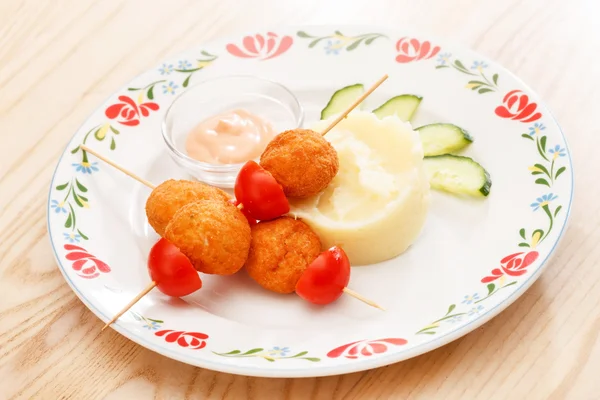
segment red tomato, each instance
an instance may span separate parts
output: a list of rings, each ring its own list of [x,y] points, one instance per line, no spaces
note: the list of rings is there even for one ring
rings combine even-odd
[[[152,248],[149,254],[148,263],[148,268],[151,279],[157,283],[157,288],[166,295],[174,297],[179,297],[191,294],[202,287],[202,282],[198,273],[193,266],[191,262],[179,249],[163,238],[161,238]]]
[[[257,224],[257,220],[251,216],[249,214],[247,208],[242,206],[240,209],[238,206],[241,203],[237,200],[232,199],[228,201],[238,208],[246,218],[250,226],[256,225]]]
[[[307,267],[296,285],[296,293],[302,298],[309,302],[321,305],[328,304],[338,299],[342,294],[344,289],[348,284],[350,277],[350,262],[345,252],[339,247],[335,246],[323,252]]]
[[[275,179],[271,174],[254,161],[248,161],[240,170],[236,180],[234,191],[238,202],[242,203],[244,208],[251,217],[260,220],[272,220],[290,211],[289,203],[280,184]]]

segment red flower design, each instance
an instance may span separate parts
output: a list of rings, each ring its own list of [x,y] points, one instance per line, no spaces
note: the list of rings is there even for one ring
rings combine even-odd
[[[331,358],[336,358],[342,356],[346,358],[353,359],[359,358],[361,356],[370,356],[374,354],[378,354],[385,353],[388,349],[388,345],[403,345],[407,343],[406,339],[396,338],[384,338],[386,339],[370,340],[362,340],[350,343],[336,348],[327,353],[327,356]]]
[[[119,102],[108,107],[105,111],[105,115],[110,119],[115,119],[119,118],[118,122],[127,126],[134,126],[139,125],[141,117],[148,117],[151,111],[157,111],[159,108],[159,104],[152,102],[146,102],[138,105],[134,100],[127,96],[118,96]]]
[[[396,61],[400,63],[408,63],[414,61],[431,58],[437,54],[440,50],[439,46],[432,47],[431,43],[428,41],[421,42],[414,38],[402,37],[396,44],[396,48],[399,53],[396,57]]]
[[[69,251],[66,256],[66,260],[73,261],[72,267],[80,277],[87,279],[92,279],[98,277],[102,273],[109,273],[111,270],[109,266],[105,263],[86,251],[84,248],[69,244],[64,245],[65,250]]]
[[[539,254],[537,251],[531,251],[527,253],[521,252],[512,254],[504,258],[500,261],[501,265],[500,268],[496,268],[491,271],[491,276],[484,277],[481,281],[483,283],[491,282],[499,278],[505,274],[509,276],[520,276],[526,273],[526,268],[534,262],[538,258]]]
[[[246,58],[258,58],[262,60],[265,60],[279,56],[290,48],[293,43],[293,38],[290,36],[284,36],[280,37],[276,34],[272,32],[268,32],[265,38],[262,34],[257,34],[253,36],[245,36],[242,41],[243,49],[233,44],[227,44],[226,48],[228,52],[237,57]]]
[[[197,332],[191,332],[167,330],[156,331],[155,335],[160,337],[164,337],[165,341],[169,343],[177,342],[178,345],[185,348],[196,349],[201,349],[205,347],[206,343],[205,339],[208,339],[209,336],[203,333]]]
[[[539,112],[535,112],[538,104],[529,102],[529,97],[520,90],[512,90],[505,95],[503,101],[504,105],[496,107],[495,114],[503,118],[508,118],[526,123],[535,121],[541,118],[542,114]]]

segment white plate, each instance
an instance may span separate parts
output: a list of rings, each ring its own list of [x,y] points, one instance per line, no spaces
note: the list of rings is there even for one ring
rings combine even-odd
[[[168,156],[160,131],[162,116],[175,97],[187,87],[208,78],[234,74],[251,74],[283,83],[296,94],[305,110],[305,126],[311,126],[335,89],[358,82],[369,85],[385,73],[391,76],[366,102],[373,108],[392,96],[410,92],[424,97],[413,121],[414,127],[433,122],[450,122],[469,130],[476,140],[465,153],[483,164],[493,179],[491,194],[485,201],[465,200],[435,192],[423,232],[412,248],[392,261],[353,269],[350,287],[385,306],[387,313],[366,306],[347,296],[324,308],[312,307],[295,295],[278,295],[261,290],[243,271],[232,277],[203,276],[204,289],[181,300],[168,298],[155,289],[112,327],[138,344],[169,357],[209,369],[254,376],[305,377],[347,373],[386,365],[435,349],[477,328],[510,305],[539,277],[565,229],[573,196],[573,172],[567,143],[551,113],[528,87],[499,65],[471,51],[424,35],[360,26],[339,28],[331,26],[285,28],[218,40],[160,63],[112,95],[78,130],[59,161],[51,184],[48,207],[48,229],[59,267],[74,292],[104,322],[112,316],[150,281],[145,268],[147,252],[158,237],[147,223],[143,208],[150,190],[91,156],[86,165],[78,145],[85,143],[156,184],[170,177],[185,177]],[[130,101],[136,104],[134,111],[110,119],[105,112],[110,106]]]

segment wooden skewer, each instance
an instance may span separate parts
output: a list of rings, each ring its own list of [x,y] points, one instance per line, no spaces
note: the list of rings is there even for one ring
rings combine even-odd
[[[136,303],[144,296],[152,290],[158,284],[153,280],[148,286],[133,299],[120,311],[100,330],[103,331],[114,322],[122,315],[130,309]]]
[[[336,125],[343,119],[357,106],[367,97],[379,86],[389,77],[386,73],[385,75],[376,82],[362,95],[342,113],[322,132],[323,136],[329,132]]]
[[[387,311],[385,309],[376,303],[364,297],[358,293],[346,287],[343,290],[343,292],[361,301],[366,304],[375,308],[377,308],[383,311]]]
[[[114,167],[129,176],[141,183],[152,189],[156,189],[156,186],[150,182],[140,177],[126,169],[109,159],[100,154],[94,150],[90,148],[85,145],[81,145],[80,148],[85,151],[95,156],[101,160]]]

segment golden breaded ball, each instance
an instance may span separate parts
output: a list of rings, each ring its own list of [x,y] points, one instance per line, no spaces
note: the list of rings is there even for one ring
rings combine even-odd
[[[276,180],[282,185],[285,195],[292,198],[305,198],[313,196],[327,187],[339,170],[339,162],[337,153],[333,146],[318,133],[307,129],[296,129],[283,132],[274,138],[267,146],[260,159],[260,165],[273,175]]]
[[[225,275],[232,275],[242,268],[247,259],[251,240],[251,230],[248,222],[239,209],[227,202],[211,200],[201,200],[184,206],[177,211],[167,226],[164,238],[180,249],[181,252],[187,256],[198,271],[208,274]]]
[[[252,227],[252,239],[249,253],[245,268],[251,278],[264,288],[277,293],[293,293],[297,282],[309,264],[314,261],[321,251],[321,245],[319,237],[304,222],[288,217],[281,217],[274,220],[261,222]]]
[[[146,202],[146,213],[149,223],[160,236],[164,238],[165,228],[175,213],[182,207],[192,202],[200,200],[217,200],[228,201],[229,197],[226,192],[215,187],[196,181],[170,179],[162,183],[153,190]]]

